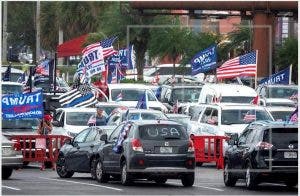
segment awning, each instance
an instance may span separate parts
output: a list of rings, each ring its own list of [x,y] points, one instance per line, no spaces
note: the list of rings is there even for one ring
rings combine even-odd
[[[57,56],[60,57],[66,57],[70,56],[81,55],[81,53],[84,47],[83,46],[83,45],[85,42],[88,35],[89,34],[86,34],[81,36],[65,42],[64,43],[57,46]]]

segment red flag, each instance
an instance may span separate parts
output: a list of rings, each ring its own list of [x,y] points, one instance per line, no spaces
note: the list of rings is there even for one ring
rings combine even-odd
[[[259,104],[259,96],[257,95],[251,102],[252,104],[257,105]]]

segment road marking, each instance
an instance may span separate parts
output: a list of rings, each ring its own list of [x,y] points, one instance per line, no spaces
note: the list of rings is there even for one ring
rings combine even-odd
[[[205,186],[193,185],[193,187],[195,187],[209,189],[222,192],[223,191],[225,190],[221,189],[210,187]],[[171,182],[171,183],[179,185],[181,185],[181,183]]]
[[[64,182],[67,182],[77,184],[87,185],[92,186],[104,188],[110,189],[118,191],[123,191],[123,189],[116,188],[107,186],[92,184],[79,182],[66,180],[53,179],[49,178],[40,177],[38,178],[49,180]]]
[[[4,188],[15,190],[20,191],[21,189],[13,187],[5,186],[1,186]]]

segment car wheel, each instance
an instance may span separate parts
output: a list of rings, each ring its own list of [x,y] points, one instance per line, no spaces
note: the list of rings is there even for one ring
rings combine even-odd
[[[12,175],[13,169],[11,168],[2,168],[2,179],[7,179]]]
[[[236,182],[237,182],[237,178],[235,178],[231,172],[229,172],[228,160],[227,162],[226,160],[225,165],[223,173],[223,178],[225,186],[229,186],[231,187],[235,186]]]
[[[91,171],[90,169],[92,179],[94,179],[95,181],[96,177],[96,167],[97,159],[95,158],[93,158],[91,162]]]
[[[95,174],[96,174],[95,176],[97,181],[101,183],[105,183],[108,182],[109,178],[109,175],[105,173],[104,173],[102,161],[101,163],[100,159],[97,159],[96,164],[96,170]]]
[[[158,178],[154,180],[157,184],[165,184],[167,182],[167,178],[166,178],[160,177],[162,178]]]
[[[298,184],[296,180],[294,181],[286,181],[285,184],[288,188],[293,188]]]
[[[250,163],[248,163],[246,169],[245,177],[245,181],[247,189],[249,189],[250,190],[255,188],[257,184],[255,175],[252,171],[251,173],[252,168]]]
[[[74,172],[72,171],[68,171],[66,165],[64,156],[59,156],[56,164],[56,170],[58,175],[62,178],[71,178],[73,176]]]
[[[181,181],[183,185],[183,186],[188,187],[193,186],[194,182],[195,175],[194,173],[192,174],[188,174],[184,175],[181,179]]]
[[[127,185],[131,184],[131,176],[128,174],[127,169],[127,165],[125,160],[122,164],[122,168],[121,181],[122,185]]]

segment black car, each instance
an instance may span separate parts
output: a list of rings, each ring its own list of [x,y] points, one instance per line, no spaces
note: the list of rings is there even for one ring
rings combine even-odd
[[[101,140],[105,141],[106,144],[102,147],[98,154],[96,170],[96,179],[100,182],[107,182],[112,174],[113,177],[120,177],[122,185],[128,185],[135,179],[142,179],[153,180],[157,183],[161,184],[166,182],[169,179],[181,179],[183,186],[192,186],[194,183],[194,172],[195,164],[194,149],[192,141],[189,138],[183,126],[173,121],[161,120],[150,120],[144,121],[140,121],[128,122],[120,124],[112,133],[108,138],[106,134],[101,135]]]
[[[58,159],[56,165],[56,170],[58,175],[62,178],[69,178],[73,176],[74,172],[86,173],[90,173],[93,168],[95,161],[94,156],[98,150],[99,147],[105,143],[100,140],[100,136],[105,133],[110,134],[112,130],[111,128],[106,129],[102,125],[102,127],[93,126],[83,130],[79,133],[72,139],[67,141],[64,146],[60,149]],[[92,173],[92,178],[96,178],[93,172]]]
[[[198,103],[198,101],[203,84],[201,83],[189,83],[191,84],[179,83],[181,84],[171,85],[162,85],[161,93],[160,97],[160,101],[167,107],[169,111],[173,111],[172,110],[177,101],[180,105],[178,108],[178,113],[182,113],[184,108],[187,107],[182,105],[185,103]]]
[[[250,189],[255,188],[260,182],[284,182],[289,187],[297,186],[298,180],[298,127],[294,124],[287,124],[270,121],[256,121],[249,125],[237,139],[233,139],[229,141],[229,145],[226,151],[225,156],[224,182],[226,186],[235,186],[237,179],[245,179],[247,188]]]

